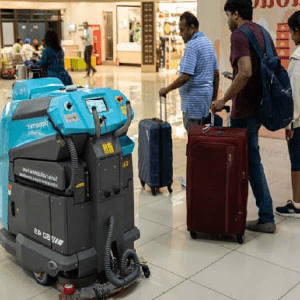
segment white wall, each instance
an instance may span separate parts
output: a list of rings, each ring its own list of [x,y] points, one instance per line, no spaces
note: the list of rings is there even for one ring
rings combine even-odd
[[[74,43],[79,45],[79,49],[83,49],[83,44],[80,36],[82,36],[82,31],[79,31],[79,26],[83,24],[86,20],[90,24],[96,25],[100,25],[101,29],[101,42],[102,62],[105,58],[105,52],[104,54],[105,45],[104,26],[103,17],[103,11],[109,12],[113,12],[113,18],[115,19],[116,13],[116,7],[115,3],[77,3],[75,2],[67,4],[66,10],[64,14],[64,39],[70,39],[74,40]],[[78,31],[74,33],[69,34],[68,29],[68,24],[75,23]],[[116,28],[116,22],[114,21],[113,27],[114,45],[114,53],[116,48],[115,44]]]
[[[204,32],[210,39],[214,45],[217,52],[220,72],[226,71],[224,70],[232,71],[232,69],[229,61],[230,53],[230,37],[231,33],[226,22],[224,7],[226,0],[217,0],[212,1],[204,0],[197,0],[198,6],[197,13],[200,24],[200,30]],[[276,39],[277,23],[287,23],[289,16],[299,9],[299,4],[297,7],[293,6],[294,1],[281,1],[281,3],[287,3],[286,7],[279,7],[276,0],[273,7],[263,7],[263,0],[252,0],[253,4],[258,3],[257,7],[253,10],[253,21],[263,25],[270,33],[273,39],[274,43],[276,43]],[[224,92],[231,82],[225,78],[221,77],[220,89]],[[294,47],[292,42],[290,42],[290,50],[292,54]]]
[[[226,0],[211,1],[202,0],[198,0],[197,13],[198,18],[200,25],[200,29],[211,41],[215,48],[217,56],[219,67],[220,73],[226,70],[231,72],[232,69],[229,61],[230,51],[230,37],[231,33],[228,28],[225,17],[224,9],[224,5],[226,2]],[[224,92],[230,84],[229,80],[222,77],[221,75],[220,88],[220,92]]]

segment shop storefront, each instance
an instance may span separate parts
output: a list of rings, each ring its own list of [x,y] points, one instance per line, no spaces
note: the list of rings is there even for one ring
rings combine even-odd
[[[188,10],[197,16],[197,1],[192,2],[180,2],[172,3],[162,2],[156,3],[154,10],[155,10],[155,29],[154,27],[155,37],[156,60],[159,69],[177,69],[184,50],[184,44],[182,39],[179,34],[179,18],[182,13]],[[142,38],[143,33],[141,24],[143,18],[140,5],[125,6],[117,4],[117,42],[116,61],[120,64],[130,64],[141,65],[142,61]]]
[[[181,14],[186,11],[190,11],[192,13],[197,16],[197,2],[195,1],[193,2],[183,2],[171,3],[161,2],[157,4],[156,15],[156,42],[158,53],[157,57],[159,64],[159,68],[173,69],[177,69],[184,50],[184,43],[179,33],[179,19]]]
[[[117,59],[117,63],[122,64],[134,64],[141,65],[141,59],[142,55],[141,52],[142,30],[141,25],[142,21],[141,10],[141,5],[127,6],[117,5],[117,54],[116,52]]]

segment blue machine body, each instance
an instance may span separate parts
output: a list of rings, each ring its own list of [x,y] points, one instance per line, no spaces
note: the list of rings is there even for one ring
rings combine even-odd
[[[91,136],[95,135],[96,131],[92,113],[92,107],[96,107],[98,114],[105,121],[101,127],[101,136],[115,131],[126,123],[127,119],[126,104],[128,100],[119,90],[113,90],[109,88],[77,89],[70,91],[66,91],[65,87],[58,78],[44,78],[42,79],[33,79],[17,81],[14,85],[12,95],[12,101],[7,104],[2,112],[0,120],[0,135],[1,139],[0,154],[0,193],[0,220],[6,229],[8,229],[8,197],[10,192],[8,187],[9,163],[9,151],[16,148],[57,134],[59,130],[63,136],[67,136],[77,134],[87,134]],[[51,98],[47,110],[47,114],[40,117],[36,117],[20,119],[12,119],[19,105],[24,101],[44,98],[46,97]],[[132,153],[134,147],[134,143],[127,135],[123,135],[118,138],[122,148],[122,155],[126,156]]]

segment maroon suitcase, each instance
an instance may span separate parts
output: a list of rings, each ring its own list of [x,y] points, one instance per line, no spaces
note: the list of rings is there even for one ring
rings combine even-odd
[[[191,126],[189,132],[187,150],[187,227],[191,234],[192,238],[197,238],[197,233],[203,233],[235,235],[239,243],[243,243],[247,211],[248,185],[248,129],[242,129],[223,127],[195,126]]]

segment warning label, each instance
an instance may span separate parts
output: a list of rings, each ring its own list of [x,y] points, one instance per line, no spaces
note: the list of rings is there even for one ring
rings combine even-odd
[[[46,185],[54,188],[58,188],[58,177],[56,176],[51,175],[41,171],[37,171],[32,169],[23,167],[21,172],[19,172],[19,176],[33,181],[38,183]]]

